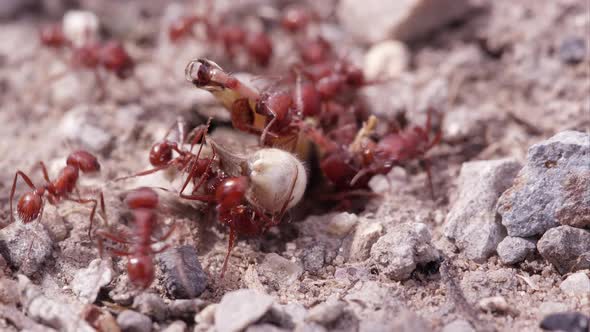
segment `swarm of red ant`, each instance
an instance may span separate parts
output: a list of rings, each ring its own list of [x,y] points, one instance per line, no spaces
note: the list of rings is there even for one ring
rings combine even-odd
[[[357,98],[357,93],[366,86],[382,83],[366,80],[362,70],[345,57],[340,56],[333,45],[314,31],[313,25],[322,19],[316,13],[300,6],[291,6],[276,18],[276,22],[297,44],[299,61],[285,69],[281,79],[270,88],[259,90],[241,81],[211,60],[201,59],[190,61],[185,69],[185,79],[196,87],[211,92],[228,111],[233,128],[259,137],[258,151],[244,155],[229,150],[208,135],[210,123],[198,126],[187,135],[184,122],[179,121],[176,140],[170,139],[173,128],[149,150],[149,160],[152,168],[117,180],[143,176],[165,170],[174,170],[184,185],[177,191],[178,199],[199,202],[215,210],[217,222],[229,229],[228,249],[220,272],[223,277],[238,236],[259,236],[270,228],[279,225],[288,211],[304,198],[314,153],[318,166],[331,194],[336,200],[369,193],[368,182],[376,174],[386,174],[395,166],[403,166],[412,161],[423,161],[432,195],[434,191],[427,152],[442,140],[440,133],[431,134],[431,117],[439,114],[429,108],[425,126],[405,126],[385,121],[389,130],[378,133],[375,128],[378,121]],[[55,181],[51,181],[44,164],[40,163],[46,185],[36,187],[25,173],[17,170],[10,195],[11,209],[18,176],[22,177],[31,190],[19,198],[16,213],[25,224],[41,217],[45,197],[51,205],[65,199],[82,204],[92,204],[88,237],[97,236],[101,256],[106,240],[130,247],[126,250],[108,249],[115,255],[128,257],[127,269],[130,281],[141,289],[149,287],[155,278],[154,255],[167,249],[168,245],[154,250],[153,244],[167,240],[176,228],[171,226],[164,235],[154,239],[154,234],[159,228],[157,213],[159,206],[158,194],[151,188],[140,188],[129,193],[124,200],[133,217],[134,234],[130,236],[102,228],[93,233],[94,215],[99,203],[104,216],[105,210],[102,192],[98,199],[80,198],[75,189],[79,173],[98,171],[100,167],[95,156],[85,151],[76,151],[68,157],[67,164]],[[191,15],[179,18],[168,27],[168,36],[174,43],[188,42],[192,38],[221,47],[230,59],[244,54],[260,66],[268,66],[273,54],[273,41],[265,29],[252,30],[239,24],[228,15]],[[135,64],[120,42],[115,41],[99,42],[97,36],[97,23],[88,17],[79,16],[63,26],[52,25],[41,29],[40,38],[45,47],[68,50],[73,65],[96,70],[101,68],[124,80],[131,75]],[[157,188],[169,191],[176,191],[170,188]]]

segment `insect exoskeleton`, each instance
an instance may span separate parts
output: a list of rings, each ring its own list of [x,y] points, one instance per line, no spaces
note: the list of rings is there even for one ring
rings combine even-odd
[[[287,201],[286,209],[289,209],[296,205],[302,198],[307,184],[307,174],[303,163],[292,154],[283,150],[272,148],[265,148],[258,151],[248,158],[247,164],[251,184],[246,197],[251,204],[271,213],[276,213],[280,212]]]

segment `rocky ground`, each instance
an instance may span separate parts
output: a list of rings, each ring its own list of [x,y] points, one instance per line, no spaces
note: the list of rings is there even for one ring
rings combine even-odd
[[[88,237],[88,209],[72,204],[46,205],[41,222],[9,224],[9,196],[14,174],[19,169],[31,175],[34,183],[43,183],[36,161],[46,161],[52,178],[63,165],[65,157],[75,148],[85,147],[98,155],[102,168],[99,176],[82,178],[81,193],[89,195],[99,189],[104,191],[110,224],[125,224],[129,218],[121,200],[125,192],[142,184],[177,188],[158,175],[121,183],[112,179],[147,168],[148,149],[180,115],[194,126],[213,114],[217,125],[212,135],[236,142],[257,142],[229,129],[228,116],[206,93],[199,92],[184,81],[183,68],[189,60],[212,51],[200,44],[170,45],[159,30],[184,7],[160,2],[81,1],[81,6],[97,12],[107,33],[128,39],[132,55],[141,60],[135,73],[141,81],[107,78],[107,100],[97,101],[94,74],[77,70],[49,83],[48,77],[69,68],[57,53],[40,48],[36,30],[41,23],[60,19],[67,1],[44,1],[40,10],[34,1],[7,1],[0,5],[2,40],[0,44],[0,156],[0,330],[24,330],[105,331],[290,331],[538,331],[543,320],[545,329],[590,332],[590,49],[588,43],[590,20],[588,2],[578,0],[520,1],[326,1],[325,6],[334,9],[334,21],[324,28],[371,77],[396,76],[394,81],[365,88],[361,95],[380,117],[393,117],[402,110],[408,110],[412,123],[423,124],[425,106],[435,106],[445,117],[439,125],[444,140],[429,153],[433,163],[435,198],[431,199],[422,168],[395,168],[389,175],[372,178],[370,188],[381,196],[368,201],[362,212],[329,212],[308,201],[283,224],[260,238],[241,240],[233,251],[225,279],[218,278],[227,243],[227,231],[215,225],[201,208],[182,203],[172,194],[161,193],[160,221],[168,226],[175,220],[177,228],[169,241],[173,247],[156,257],[157,280],[144,292],[130,287],[123,257],[99,259],[97,247]],[[289,49],[280,49],[269,70],[288,59]],[[17,186],[17,197],[28,188],[22,183]]]

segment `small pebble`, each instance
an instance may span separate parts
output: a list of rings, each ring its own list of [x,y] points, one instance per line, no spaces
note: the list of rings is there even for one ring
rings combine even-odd
[[[560,289],[565,293],[569,295],[580,296],[585,296],[590,295],[590,279],[585,272],[577,272],[567,277],[560,285]]]
[[[551,314],[547,316],[541,321],[540,326],[543,329],[549,331],[579,332],[586,332],[590,331],[590,317],[578,312],[563,312],[561,313],[557,313]]]
[[[101,288],[107,285],[111,282],[113,276],[112,263],[110,260],[103,260],[99,258],[92,261],[87,268],[78,270],[75,275],[71,283],[72,290],[83,303],[94,303]]]
[[[16,304],[20,299],[17,286],[17,282],[11,279],[5,278],[0,278],[0,303],[7,304]]]
[[[409,52],[405,44],[399,41],[393,40],[387,40],[374,45],[366,53],[364,61],[364,72],[368,80],[386,80],[398,76],[408,68],[410,60]]]
[[[265,257],[261,264],[257,266],[258,275],[266,277],[267,282],[272,283],[277,288],[285,288],[290,286],[299,279],[299,278],[303,273],[303,269],[301,265],[291,261],[275,253],[268,253]]]
[[[351,261],[359,262],[368,259],[370,256],[370,249],[383,233],[383,227],[380,222],[376,220],[363,218],[363,220],[358,224],[353,237],[349,255]]]
[[[510,308],[505,298],[501,296],[492,296],[494,297],[489,297],[481,299],[478,303],[478,306],[482,311],[498,313],[509,313]]]
[[[524,238],[507,236],[498,244],[497,248],[497,252],[500,259],[503,263],[509,265],[518,263],[523,261],[530,255],[535,252],[536,248],[536,244],[534,240]]]
[[[170,249],[158,256],[158,261],[163,273],[163,283],[169,296],[178,299],[188,299],[197,297],[202,294],[208,284],[208,279],[206,274],[203,270],[198,258],[196,250],[193,246],[186,245]]]
[[[303,260],[303,266],[304,270],[310,273],[315,274],[324,266],[325,260],[325,254],[326,250],[325,246],[320,244],[321,245],[315,245],[311,247],[304,250],[303,257],[302,262]]]
[[[207,302],[200,299],[192,299],[188,300],[184,299],[180,299],[171,301],[168,306],[168,314],[170,317],[184,319],[189,319],[192,317],[207,305]]]
[[[183,321],[176,321],[174,322],[166,327],[166,328],[161,331],[163,332],[183,332],[187,331],[187,324]]]
[[[151,331],[152,327],[152,323],[150,318],[144,315],[139,313],[132,310],[125,310],[119,314],[117,318],[117,322],[123,332],[147,332]]]
[[[161,297],[155,294],[149,293],[143,293],[134,298],[132,308],[145,315],[151,317],[157,321],[162,321],[166,319],[167,313],[167,307]]]
[[[327,231],[332,235],[339,237],[343,237],[347,235],[355,224],[357,223],[358,219],[357,215],[346,212],[342,212],[337,214],[332,217],[327,226]]]
[[[585,39],[580,37],[570,37],[562,41],[559,47],[559,56],[562,61],[567,64],[577,64],[583,61],[586,56],[587,50],[587,43]]]
[[[306,321],[318,323],[323,325],[327,325],[333,322],[340,317],[343,313],[346,305],[343,301],[333,300],[329,300],[315,306],[309,310],[305,318]]]
[[[217,332],[236,332],[241,331],[253,323],[259,320],[272,306],[274,299],[270,296],[260,292],[247,289],[241,289],[232,292],[226,293],[217,306],[215,310],[215,328]]]

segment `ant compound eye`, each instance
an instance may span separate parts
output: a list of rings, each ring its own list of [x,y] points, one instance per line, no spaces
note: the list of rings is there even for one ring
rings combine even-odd
[[[250,173],[251,185],[248,193],[246,197],[250,203],[260,207],[267,211],[274,213],[279,212],[285,207],[288,209],[296,205],[301,199],[304,193],[307,182],[307,176],[306,171],[302,163],[292,154],[282,150],[274,148],[268,148],[257,151],[248,161],[248,169]]]

